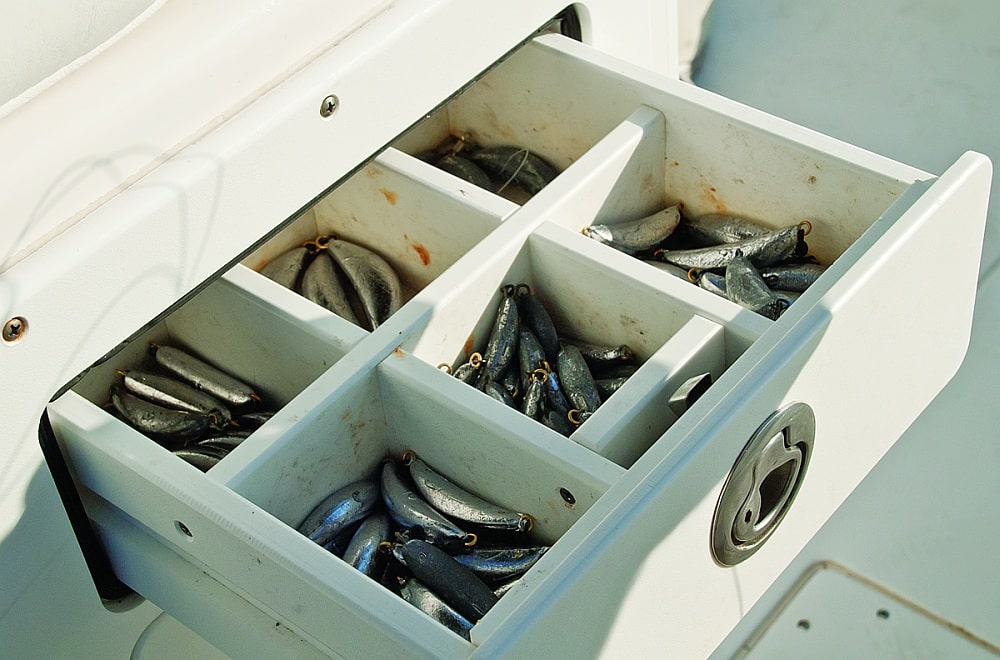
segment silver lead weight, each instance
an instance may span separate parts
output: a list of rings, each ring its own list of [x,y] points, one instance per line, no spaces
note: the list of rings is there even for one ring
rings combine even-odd
[[[712,374],[707,372],[688,379],[672,394],[668,402],[668,406],[672,412],[679,417],[708,389],[712,382]]]

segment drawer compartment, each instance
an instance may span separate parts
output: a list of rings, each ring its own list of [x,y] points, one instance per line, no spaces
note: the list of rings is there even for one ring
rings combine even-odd
[[[109,401],[112,384],[121,382],[120,370],[138,370],[167,374],[152,358],[150,344],[180,348],[252,386],[261,400],[252,409],[272,412],[277,411],[350,350],[363,334],[359,329],[327,321],[304,306],[277,306],[267,298],[272,292],[261,286],[260,277],[242,267],[238,267],[184,304],[164,319],[132,339],[126,347],[108,360],[92,368],[73,388],[76,393],[97,406],[104,407]],[[241,455],[282,423],[280,414],[269,420],[265,432],[256,431],[237,447]],[[132,435],[144,445],[142,434],[116,418],[107,422],[127,427],[122,435]],[[224,426],[222,434],[234,427]]]
[[[632,111],[634,106],[615,102],[599,89],[600,81],[586,76],[581,77],[575,58],[553,52],[542,56],[545,61],[542,65],[534,43],[530,43],[514,53],[410,130],[394,143],[395,147],[414,156],[429,158],[427,154],[450,139],[466,137],[477,147],[509,146],[525,150],[544,159],[558,173],[566,169]],[[531,196],[512,181],[502,177],[494,181],[494,190],[520,205]],[[458,155],[475,150],[474,146],[459,145]]]
[[[470,200],[441,181],[427,180],[418,177],[425,172],[422,164],[393,149],[389,150],[309,207],[287,227],[244,260],[244,264],[258,271],[284,252],[300,246],[321,236],[332,236],[367,248],[386,260],[401,281],[403,305],[497,226],[515,207],[501,199],[485,194]]]
[[[797,127],[687,85],[642,71],[556,35],[532,40],[402,136],[367,166],[290,222],[242,262],[253,268],[317,234],[337,233],[381,251],[402,272],[408,303],[381,332],[367,333],[239,265],[191,301],[192,316],[185,305],[48,406],[54,428],[109,547],[113,564],[130,585],[225,650],[244,650],[212,625],[243,623],[262,639],[275,639],[274,625],[321,653],[359,656],[512,657],[672,652],[705,656],[714,648],[959,367],[968,339],[990,174],[984,157],[967,154],[939,178]],[[554,547],[473,629],[468,643],[299,535],[293,528],[326,493],[377,470],[381,459],[408,449],[470,489],[536,516],[535,538]],[[829,270],[784,314],[774,322],[581,234],[587,225],[635,218],[677,202],[691,215],[734,212],[776,227],[810,221],[809,250]],[[147,340],[163,337],[221,357],[275,400],[281,410],[240,448],[204,475],[176,460],[98,408],[119,361],[139,360]],[[594,343],[631,345],[642,364],[630,380],[567,438],[439,370],[467,360],[488,338],[503,286],[524,283],[544,304],[561,334]],[[718,494],[745,443],[769,415],[793,402],[804,402],[815,412],[816,434],[809,466],[793,506],[765,547],[734,569],[713,560],[709,540]],[[449,136],[467,132],[486,144],[515,143],[553,160],[562,173],[528,201],[476,189],[414,157]],[[210,622],[176,605],[196,598],[199,575],[211,577],[214,597],[232,604]],[[666,405],[682,381],[711,373],[712,385],[680,416]],[[152,545],[176,560],[159,576],[155,562],[129,557]],[[947,283],[925,266],[931,253],[953,265]],[[184,575],[180,586],[166,587],[168,576]],[[906,388],[880,383],[888,373]]]

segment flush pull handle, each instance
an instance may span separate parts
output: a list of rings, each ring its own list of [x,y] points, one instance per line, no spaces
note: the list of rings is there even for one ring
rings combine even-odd
[[[815,433],[815,419],[812,409],[806,404],[796,402],[774,413],[757,429],[739,456],[726,481],[713,517],[711,537],[713,558],[722,566],[733,566],[751,557],[773,533],[788,511],[801,485],[812,449]]]

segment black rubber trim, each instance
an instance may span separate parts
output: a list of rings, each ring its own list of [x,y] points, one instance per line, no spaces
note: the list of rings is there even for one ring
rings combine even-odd
[[[560,22],[560,33],[569,38],[582,42],[582,28],[578,13],[573,6],[569,6],[556,17]]]
[[[40,419],[38,435],[43,456],[51,474],[99,596],[104,601],[118,601],[135,593],[130,587],[121,581],[115,573],[103,544],[97,535],[87,514],[61,449],[56,439],[46,410]]]

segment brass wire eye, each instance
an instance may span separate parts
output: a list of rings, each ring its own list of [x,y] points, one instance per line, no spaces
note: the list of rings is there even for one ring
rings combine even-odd
[[[312,239],[304,242],[301,246],[308,249],[312,254],[320,251],[326,249],[330,241],[334,236],[330,234],[321,234]]]

